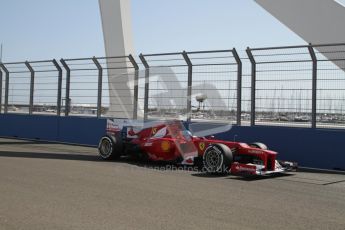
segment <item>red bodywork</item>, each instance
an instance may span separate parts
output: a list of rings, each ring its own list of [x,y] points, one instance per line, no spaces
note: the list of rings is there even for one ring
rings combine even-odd
[[[148,159],[155,161],[173,161],[182,162],[188,164],[193,164],[195,158],[202,158],[206,149],[213,144],[223,144],[231,149],[233,156],[233,162],[229,167],[232,173],[259,174],[265,174],[257,172],[273,172],[277,171],[277,162],[276,160],[277,152],[256,148],[244,143],[227,141],[214,139],[213,137],[200,137],[192,136],[184,127],[180,121],[173,121],[159,124],[143,129],[135,133],[131,127],[125,127],[127,128],[126,132],[127,136],[124,141],[129,146],[139,147],[139,149],[142,153],[147,155]],[[110,130],[108,130],[109,135]]]

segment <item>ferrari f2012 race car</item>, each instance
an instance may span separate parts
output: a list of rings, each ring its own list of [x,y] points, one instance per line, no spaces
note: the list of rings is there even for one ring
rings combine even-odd
[[[281,161],[277,160],[277,152],[269,150],[265,144],[257,142],[249,144],[238,142],[222,140],[217,140],[213,136],[207,137],[203,137],[193,136],[190,131],[186,130],[182,122],[174,120],[173,121],[155,122],[140,128],[136,127],[127,120],[107,120],[106,134],[101,138],[98,148],[101,158],[106,160],[115,159],[125,155],[153,161],[159,161],[172,162],[180,164],[189,165],[201,164],[201,166],[207,173],[225,173],[255,175],[264,175],[296,170],[297,166],[295,162]]]

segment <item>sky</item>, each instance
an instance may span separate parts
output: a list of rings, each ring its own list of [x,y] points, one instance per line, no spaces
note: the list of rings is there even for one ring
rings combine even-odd
[[[263,9],[252,0],[131,0],[132,14],[132,28],[136,53],[147,53],[202,50],[217,49],[227,49],[235,47],[239,50],[244,50],[247,46],[254,47],[305,44],[305,42]],[[69,58],[101,56],[105,55],[98,0],[32,0],[28,1],[18,0],[1,0],[0,5],[0,43],[3,43],[3,62],[30,60]]]

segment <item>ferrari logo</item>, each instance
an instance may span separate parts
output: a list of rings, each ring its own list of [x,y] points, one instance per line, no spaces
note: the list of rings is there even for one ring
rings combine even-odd
[[[152,135],[155,135],[157,132],[157,128],[155,127],[153,128],[152,129]]]
[[[204,142],[200,142],[199,145],[200,150],[204,150],[205,148],[205,143]]]
[[[170,147],[170,145],[169,141],[164,141],[161,143],[161,147],[164,152],[165,152],[169,151]]]

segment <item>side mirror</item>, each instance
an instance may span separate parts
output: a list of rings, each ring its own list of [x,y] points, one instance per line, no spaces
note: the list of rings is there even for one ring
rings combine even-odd
[[[132,127],[131,128],[128,132],[129,135],[132,136],[136,135],[136,133],[134,131]]]

